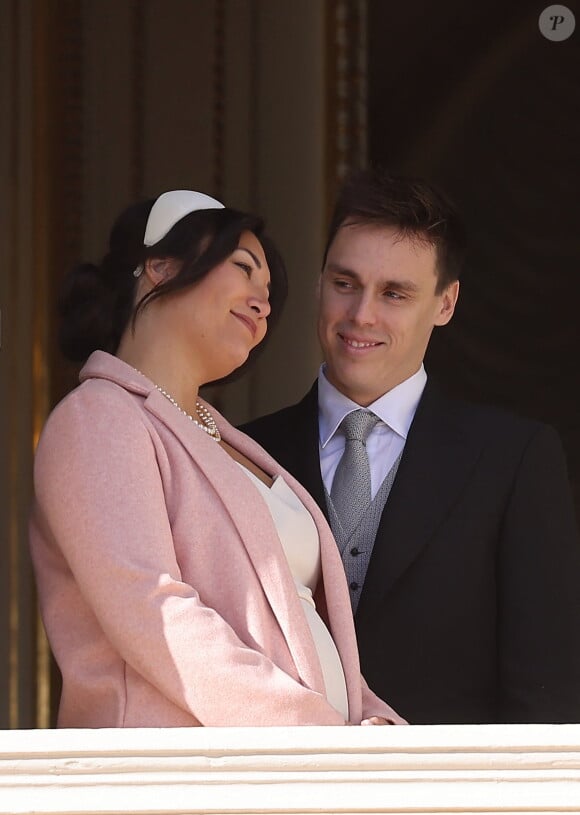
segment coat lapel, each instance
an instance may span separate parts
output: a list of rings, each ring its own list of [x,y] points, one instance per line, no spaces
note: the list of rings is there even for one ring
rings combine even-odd
[[[460,416],[454,405],[438,392],[434,385],[427,384],[411,427],[397,475],[380,523],[357,614],[364,614],[370,604],[383,600],[399,579],[421,554],[454,503],[481,453],[481,444],[462,431]]]
[[[295,586],[286,558],[273,556],[272,541],[276,541],[281,546],[270,511],[257,490],[248,488],[248,478],[237,463],[204,432],[192,427],[189,419],[177,411],[159,391],[151,391],[145,403],[145,408],[172,431],[208,480],[236,528],[253,564],[264,592],[273,611],[273,615],[281,629],[301,679],[308,686],[324,694],[324,682],[311,633],[301,608]],[[255,442],[233,427],[209,405],[223,439],[254,462],[272,477],[283,473],[282,468]]]
[[[221,417],[215,416],[225,440],[272,476],[281,475],[313,517],[319,536],[321,562],[326,604],[329,614],[329,625],[333,639],[341,657],[349,699],[349,716],[352,721],[360,721],[362,710],[360,703],[360,670],[354,625],[349,603],[345,574],[332,533],[315,500],[299,481],[273,458],[254,440],[234,428]],[[271,557],[273,539],[277,539],[277,533],[269,511],[260,499],[262,533],[256,542],[257,516],[246,511],[242,527],[238,526],[250,555],[255,551],[256,565],[265,592],[283,633],[300,675],[308,686],[322,693],[326,692],[317,650],[299,600],[291,573],[285,557],[281,558],[287,579],[281,584],[278,560]],[[242,506],[232,496],[234,485],[226,491],[228,503],[235,502],[234,511],[239,512]],[[268,560],[270,566],[262,572],[263,560]]]
[[[316,383],[300,402],[275,414],[275,420],[270,427],[268,421],[260,425],[257,437],[273,454],[274,458],[266,457],[272,467],[281,470],[279,462],[283,465],[284,478],[311,514],[318,529],[321,552],[321,566],[324,577],[325,597],[331,633],[342,659],[349,698],[350,720],[359,722],[362,715],[360,688],[360,671],[358,653],[344,570],[337,547],[326,517],[326,504],[319,460],[318,400]],[[259,464],[265,454],[264,449],[244,435],[245,441],[236,446]],[[245,448],[249,441],[254,446]],[[250,423],[249,430],[254,431]]]
[[[247,436],[236,431],[236,442],[234,446],[268,472],[274,472],[282,475],[286,482],[310,513],[317,528],[320,546],[321,572],[322,572],[328,625],[333,639],[341,658],[347,687],[349,703],[349,716],[351,721],[360,721],[362,714],[360,687],[360,667],[353,619],[350,606],[344,570],[332,532],[314,497],[292,473],[284,469],[259,445]],[[295,638],[298,632],[294,629],[293,634]],[[318,478],[320,479],[318,463],[317,465]],[[321,607],[320,612],[324,618],[324,613]],[[234,443],[232,436],[229,443]],[[315,658],[318,664],[317,654]]]

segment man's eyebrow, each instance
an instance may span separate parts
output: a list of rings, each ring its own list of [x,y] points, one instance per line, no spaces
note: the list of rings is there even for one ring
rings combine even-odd
[[[389,280],[383,281],[383,287],[386,289],[395,289],[407,292],[413,293],[419,291],[419,287],[414,281],[405,279],[398,279],[394,280]]]
[[[247,248],[242,246],[238,246],[237,249],[247,252],[251,257],[258,268],[260,269],[262,268],[261,263],[258,258],[252,251]]]
[[[385,279],[377,281],[378,288],[385,289],[394,289],[411,292],[416,292],[420,289],[414,281],[407,279]],[[334,274],[339,274],[360,284],[362,279],[356,272],[346,267],[336,263],[328,263],[325,269]]]
[[[357,284],[362,285],[362,280],[359,274],[355,271],[346,266],[344,266],[339,263],[332,262],[325,265],[325,270],[333,274],[337,274],[349,279]]]

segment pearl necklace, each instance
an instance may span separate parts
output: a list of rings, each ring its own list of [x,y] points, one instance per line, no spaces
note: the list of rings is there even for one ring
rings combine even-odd
[[[217,442],[221,441],[221,435],[214,419],[209,410],[196,399],[196,413],[200,421],[185,411],[171,395],[159,386],[155,384],[155,388],[164,396],[185,416]]]
[[[209,410],[196,399],[196,413],[201,421],[195,418],[184,410],[174,398],[157,384],[153,383],[155,388],[165,397],[185,416],[217,442],[221,442],[221,435],[214,419]],[[148,379],[141,371],[133,366],[130,367],[142,376]]]

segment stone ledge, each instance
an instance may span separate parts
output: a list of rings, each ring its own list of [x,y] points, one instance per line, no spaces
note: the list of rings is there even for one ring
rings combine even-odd
[[[178,815],[201,813],[343,813],[439,813],[535,813],[580,812],[580,725],[541,725],[465,726],[254,728],[53,730],[6,731],[0,732],[0,815],[31,813],[58,815]]]

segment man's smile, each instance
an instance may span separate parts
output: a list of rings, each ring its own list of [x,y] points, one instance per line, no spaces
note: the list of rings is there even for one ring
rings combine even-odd
[[[344,344],[350,349],[358,351],[366,351],[372,349],[384,344],[382,342],[368,339],[357,338],[338,332],[338,335]]]

